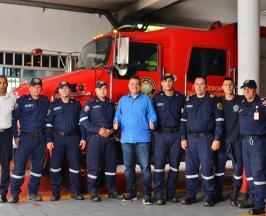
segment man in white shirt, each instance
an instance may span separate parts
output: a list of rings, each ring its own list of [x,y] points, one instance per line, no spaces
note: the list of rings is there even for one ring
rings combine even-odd
[[[0,203],[8,202],[7,201],[6,195],[8,191],[9,182],[10,178],[10,162],[12,159],[12,135],[11,131],[12,121],[12,112],[14,108],[16,102],[16,98],[13,94],[7,93],[8,82],[6,77],[4,75],[0,75],[0,159],[1,171],[0,194]]]

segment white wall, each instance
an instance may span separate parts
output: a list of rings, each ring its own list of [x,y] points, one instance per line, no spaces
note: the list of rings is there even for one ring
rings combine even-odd
[[[80,51],[82,47],[92,39],[96,34],[108,32],[112,30],[112,26],[105,16],[98,17],[100,16],[97,14],[90,14],[66,11],[49,9],[44,10],[41,8],[4,4],[0,3],[0,50],[25,51],[30,51],[34,48],[40,48],[50,50],[55,50],[71,52],[72,51]]]

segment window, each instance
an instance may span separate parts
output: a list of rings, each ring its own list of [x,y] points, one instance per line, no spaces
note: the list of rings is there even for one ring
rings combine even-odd
[[[24,66],[31,66],[32,62],[31,61],[31,55],[29,54],[24,54]]]
[[[188,71],[188,77],[187,75],[188,82],[194,82],[195,78],[198,76],[204,76],[206,77],[210,75],[219,76],[224,76],[226,72],[226,51],[224,50],[219,49],[199,48],[192,48],[191,54]]]
[[[90,69],[93,68],[97,68],[106,65],[109,58],[111,47],[112,42],[112,38],[110,37],[104,37],[91,42],[85,46],[82,50],[81,57],[81,64],[79,64],[79,67],[82,67]]]
[[[33,66],[37,66],[40,67],[41,65],[40,66],[41,62],[41,58],[40,57],[42,56],[38,55],[40,56],[33,56]]]
[[[3,52],[0,52],[0,64],[3,64],[4,63],[3,58],[4,54],[3,56]]]
[[[5,53],[5,64],[8,65],[13,65],[13,53]]]
[[[42,66],[45,67],[49,67],[49,55],[42,55]]]
[[[51,67],[56,68],[58,67],[58,56],[51,56]]]
[[[133,42],[134,43],[130,43],[129,52],[129,60],[128,71],[126,75],[124,76],[119,76],[118,72],[116,70],[115,76],[116,78],[123,79],[128,79],[132,76],[138,71],[146,71],[153,72],[158,70],[158,48],[156,44],[135,43]]]
[[[22,54],[16,53],[15,54],[15,65],[20,65],[21,67],[22,63]]]

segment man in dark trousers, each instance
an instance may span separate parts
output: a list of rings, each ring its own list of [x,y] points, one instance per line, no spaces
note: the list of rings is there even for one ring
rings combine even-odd
[[[11,130],[12,122],[12,112],[15,106],[16,101],[16,97],[13,94],[7,93],[8,82],[7,78],[3,75],[0,75],[0,159],[1,171],[0,194],[0,203],[8,202],[7,201],[6,195],[8,191],[9,182],[10,178],[10,162],[12,159],[12,134]]]
[[[215,205],[214,174],[214,151],[219,150],[224,119],[222,109],[222,104],[218,102],[218,98],[208,93],[207,92],[207,81],[205,77],[197,77],[194,82],[194,86],[196,94],[189,97],[186,102],[183,115],[181,119],[182,124],[181,137],[181,147],[185,150],[186,158],[186,188],[187,198],[181,203],[188,205],[196,202],[196,194],[198,190],[199,167],[201,167],[202,187],[204,198],[204,206],[209,207]]]
[[[85,128],[90,135],[87,139],[88,141],[88,145],[86,157],[87,161],[87,177],[88,191],[91,195],[92,201],[97,202],[101,201],[101,199],[98,195],[97,179],[102,162],[104,162],[105,180],[108,191],[108,198],[122,199],[124,197],[117,193],[116,182],[116,169],[117,165],[116,160],[116,145],[113,138],[113,122],[115,111],[115,106],[114,102],[107,97],[107,86],[106,82],[102,81],[97,81],[95,90],[96,96],[92,99],[87,101],[80,115],[80,122],[81,126]]]
[[[239,111],[240,127],[240,133],[242,137],[243,152],[243,156],[244,168],[246,172],[246,175],[249,186],[249,206],[245,204],[245,207],[250,207],[249,214],[254,215],[259,215],[265,213],[266,185],[266,108],[263,104],[262,100],[257,94],[257,83],[253,80],[246,80],[241,87],[243,91],[245,98],[242,103]]]
[[[26,163],[30,155],[31,157],[31,166],[30,179],[28,187],[28,198],[34,201],[42,201],[42,197],[37,194],[38,192],[42,175],[42,168],[45,156],[45,133],[44,133],[47,114],[49,106],[49,102],[47,97],[41,95],[42,87],[42,80],[38,78],[33,78],[30,82],[29,90],[31,94],[27,95],[24,95],[18,99],[12,115],[12,129],[16,144],[18,145],[14,160],[14,169],[11,178],[10,187],[11,185],[11,197],[9,201],[11,203],[17,203],[19,200],[19,195],[21,191],[21,185],[24,183]],[[18,123],[19,121],[20,128],[18,128]]]
[[[166,73],[162,78],[161,84],[163,90],[161,91],[155,96],[153,101],[158,121],[158,125],[155,133],[154,134],[154,171],[153,178],[155,198],[155,202],[157,205],[161,205],[165,204],[164,193],[164,168],[168,157],[169,163],[169,169],[166,192],[166,200],[170,202],[175,203],[179,201],[176,195],[176,185],[178,180],[179,172],[179,165],[181,160],[182,152],[180,144],[181,141],[180,136],[180,120],[182,116],[182,110],[184,105],[185,99],[184,95],[178,92],[174,91],[174,77],[171,73]]]
[[[85,137],[86,135],[84,131],[79,129],[79,119],[81,108],[80,103],[76,100],[70,97],[71,90],[68,82],[63,81],[59,83],[58,91],[61,98],[50,104],[46,127],[47,129],[47,148],[52,151],[51,166],[51,173],[52,193],[51,201],[56,201],[60,199],[61,179],[61,171],[65,152],[69,163],[69,168],[71,188],[71,197],[77,200],[82,200],[84,199],[79,190],[80,185],[79,182],[80,153],[80,148],[85,150],[86,144]],[[81,134],[81,140],[80,137],[80,132]]]

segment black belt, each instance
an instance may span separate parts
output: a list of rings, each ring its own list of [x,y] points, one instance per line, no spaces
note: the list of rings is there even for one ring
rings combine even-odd
[[[73,136],[78,134],[77,131],[66,132],[56,131],[54,132],[57,134],[63,136]]]
[[[0,129],[0,133],[3,133],[8,131],[12,128],[9,128],[5,129]]]
[[[161,129],[157,129],[156,132],[163,132],[174,133],[179,132],[179,128],[159,128]]]
[[[245,140],[253,140],[262,139],[266,139],[266,134],[262,135],[252,135],[248,136],[246,135],[242,136],[242,139]]]
[[[41,137],[45,134],[41,131],[42,132],[36,132],[34,133],[21,131],[21,134],[24,135],[30,136],[33,137]]]
[[[214,133],[211,131],[207,131],[205,132],[188,132],[188,134],[196,137],[201,137],[212,134]]]

